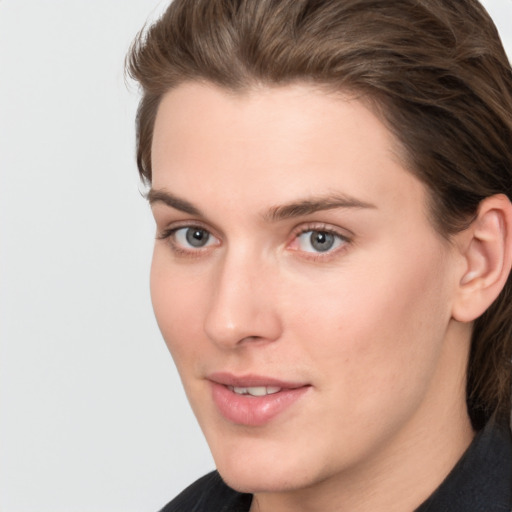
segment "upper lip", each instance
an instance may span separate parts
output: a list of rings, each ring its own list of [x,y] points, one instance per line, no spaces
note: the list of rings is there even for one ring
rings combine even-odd
[[[215,372],[207,376],[210,381],[227,386],[240,387],[251,387],[270,386],[288,389],[294,389],[308,385],[307,383],[286,381],[270,377],[253,374],[235,375],[228,372]]]

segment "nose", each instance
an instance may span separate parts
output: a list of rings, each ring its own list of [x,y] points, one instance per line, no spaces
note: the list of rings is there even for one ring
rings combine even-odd
[[[232,348],[248,342],[260,341],[260,343],[277,341],[281,334],[281,322],[276,299],[276,278],[275,273],[270,267],[257,258],[241,254],[236,255],[226,255],[222,261],[218,263],[214,278],[214,284],[205,321],[204,328],[207,335],[212,342],[223,348]]]

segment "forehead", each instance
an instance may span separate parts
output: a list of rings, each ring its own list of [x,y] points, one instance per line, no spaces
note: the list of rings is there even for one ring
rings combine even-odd
[[[303,84],[274,87],[261,87],[242,93],[233,93],[212,85],[186,83],[171,91],[163,97],[155,122],[152,151],[153,189],[166,189],[194,201],[214,200],[222,202],[241,202],[248,207],[262,208],[266,205],[293,201],[298,197],[339,193],[350,195],[364,202],[372,202],[384,195],[390,203],[402,203],[409,197],[415,196],[415,207],[423,210],[425,187],[400,163],[398,142],[386,127],[364,103],[350,95],[330,94]]]

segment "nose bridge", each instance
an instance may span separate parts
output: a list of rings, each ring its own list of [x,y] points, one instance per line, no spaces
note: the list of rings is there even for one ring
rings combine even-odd
[[[280,321],[272,283],[273,279],[271,266],[255,251],[245,248],[238,248],[238,250],[227,250],[218,264],[213,286],[213,291],[205,321],[205,332],[212,341],[219,345],[231,347],[248,340],[273,341],[279,337],[280,329]]]

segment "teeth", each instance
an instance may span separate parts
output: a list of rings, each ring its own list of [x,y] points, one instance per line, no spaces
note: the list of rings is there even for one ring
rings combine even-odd
[[[248,394],[250,394],[252,396],[264,396],[267,394],[266,389],[266,387],[262,386],[258,387],[250,387],[246,388]]]
[[[229,389],[237,394],[244,395],[250,394],[249,395],[257,397],[264,396],[275,393],[279,392],[282,388],[275,386],[265,386],[243,387],[236,387],[229,386]]]

